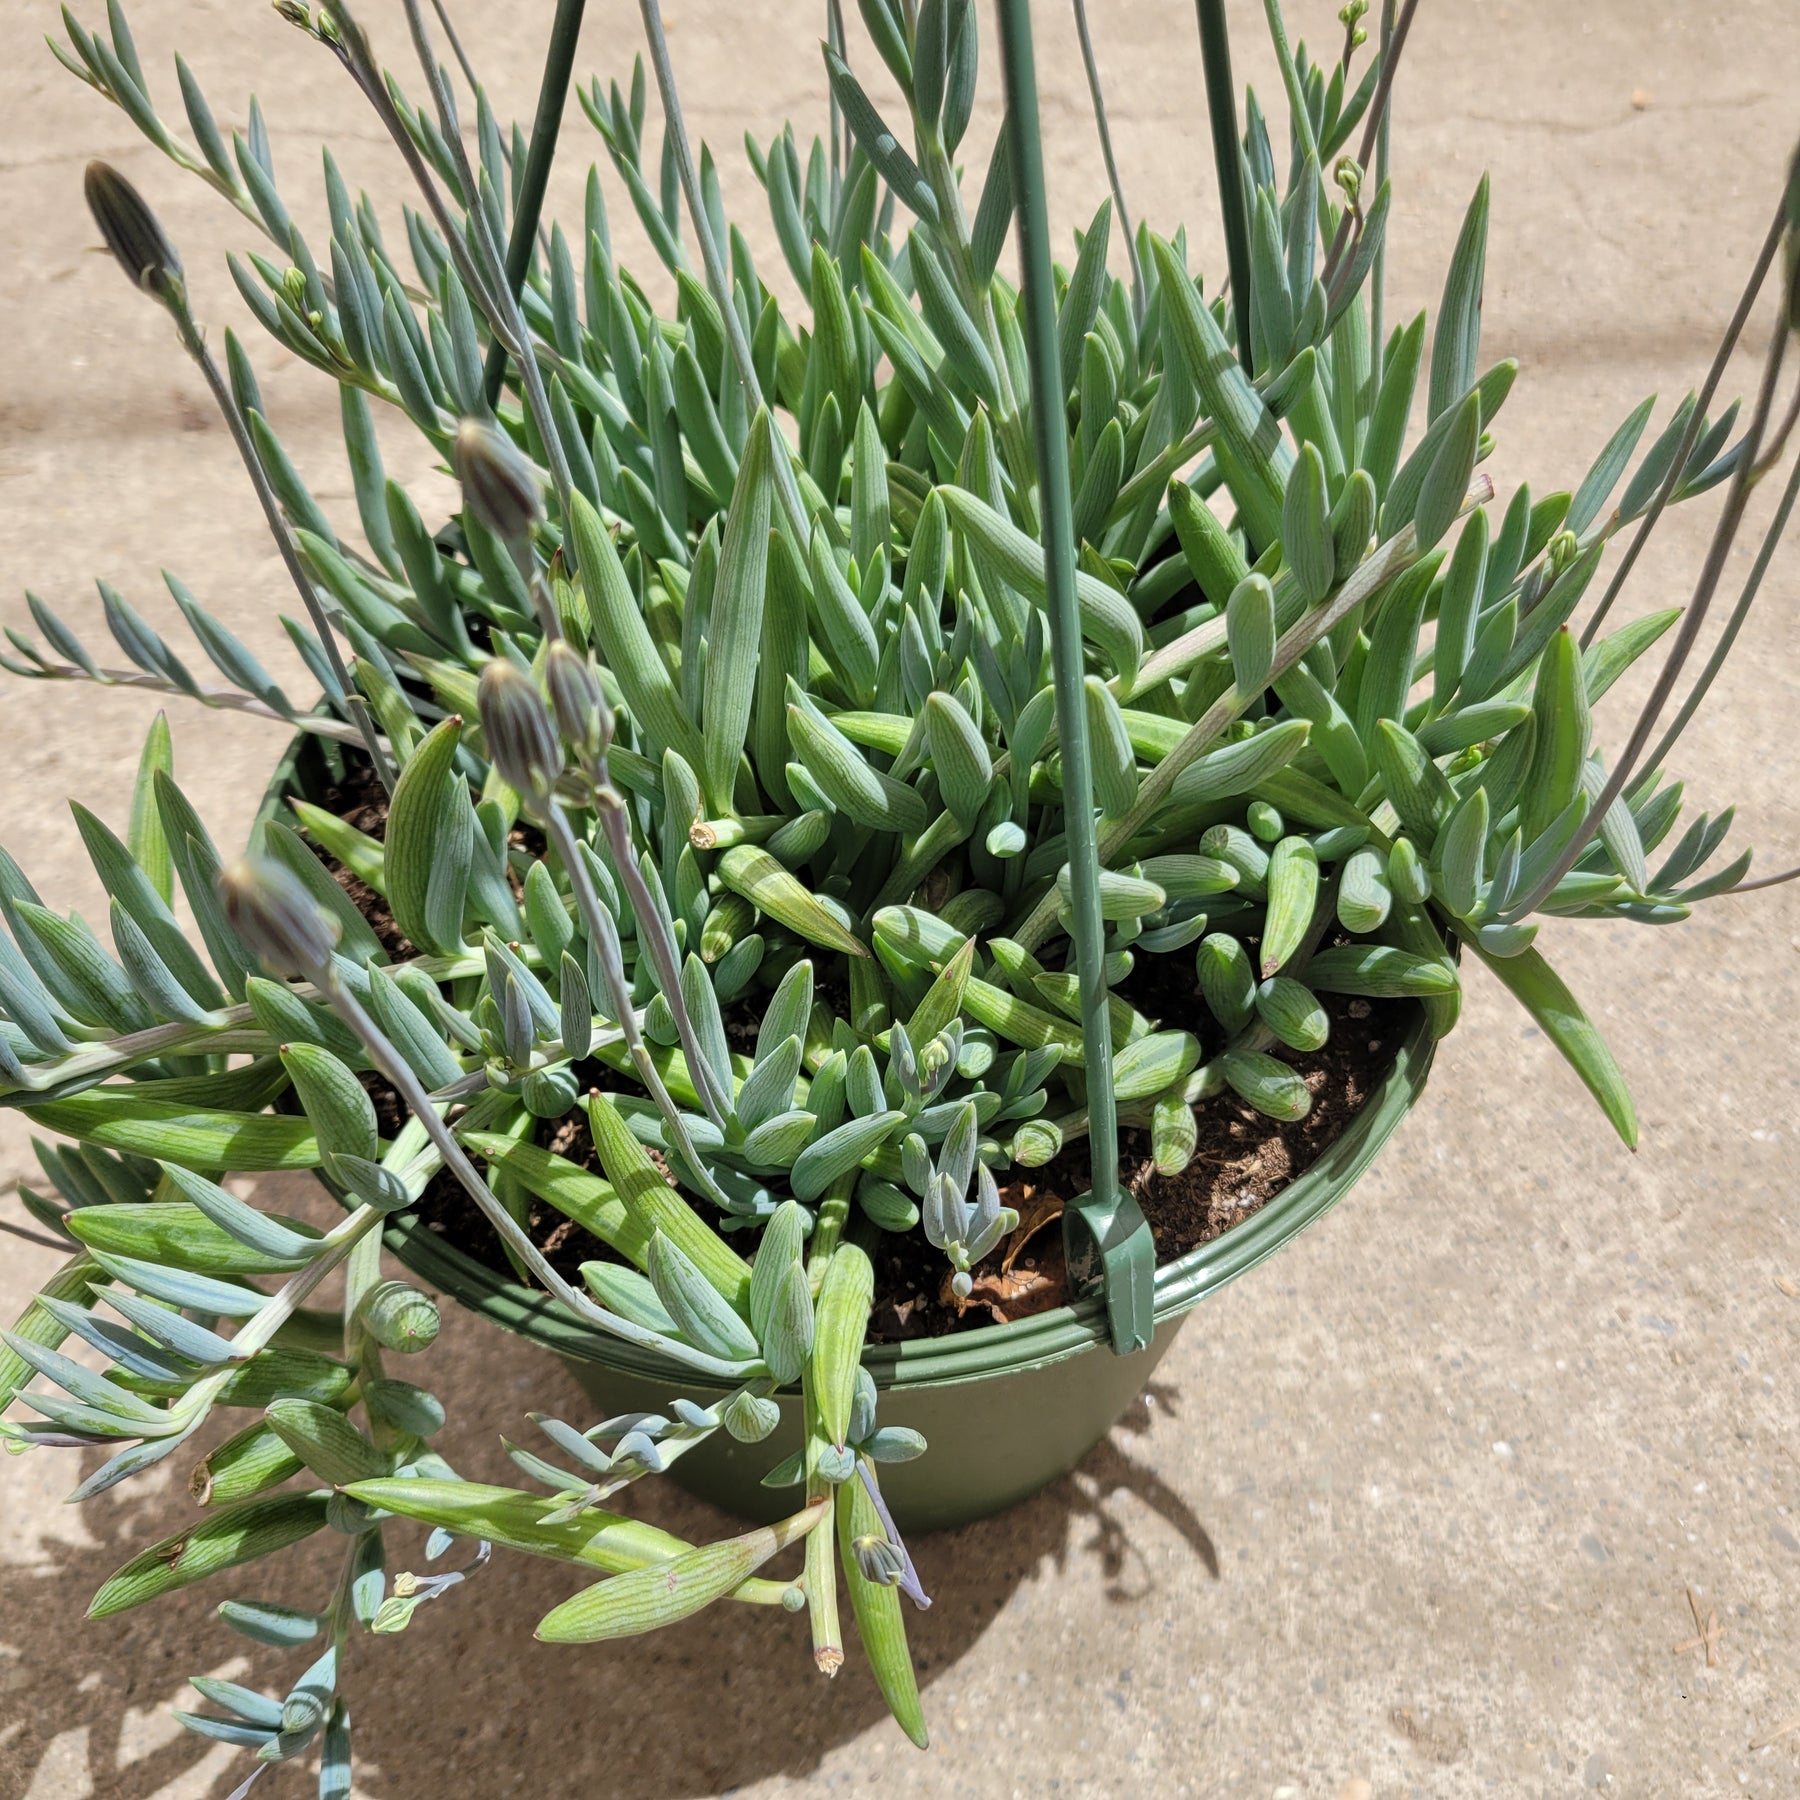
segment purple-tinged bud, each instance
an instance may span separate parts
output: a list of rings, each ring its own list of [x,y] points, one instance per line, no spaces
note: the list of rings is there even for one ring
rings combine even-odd
[[[167,303],[180,291],[183,273],[181,259],[150,208],[130,182],[104,161],[89,162],[84,177],[84,196],[109,251],[136,287]]]
[[[542,489],[537,469],[501,430],[491,424],[477,419],[464,419],[459,426],[452,447],[452,462],[463,491],[465,505],[489,532],[506,544],[524,542],[543,517]]]
[[[773,1399],[751,1393],[748,1389],[741,1389],[724,1404],[721,1416],[728,1433],[735,1440],[748,1444],[760,1442],[770,1436],[780,1423],[780,1408]]]
[[[852,1547],[864,1578],[873,1585],[890,1586],[898,1584],[905,1572],[905,1560],[899,1549],[884,1537],[868,1534],[853,1539]]]
[[[557,726],[565,740],[583,757],[593,757],[609,747],[614,733],[614,717],[590,661],[565,640],[557,639],[548,648],[544,669],[545,685]]]
[[[478,685],[477,704],[490,759],[504,780],[525,796],[541,799],[550,794],[563,768],[562,747],[548,707],[531,680],[507,659],[498,656],[485,666]]]
[[[314,977],[329,965],[340,934],[338,924],[321,908],[291,871],[268,858],[252,857],[237,862],[221,872],[216,883],[228,924],[266,967],[280,974]]]

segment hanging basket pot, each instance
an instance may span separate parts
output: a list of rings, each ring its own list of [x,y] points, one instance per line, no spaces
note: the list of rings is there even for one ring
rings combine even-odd
[[[1154,1332],[1148,1347],[1132,1355],[1110,1354],[1107,1307],[1101,1293],[1006,1324],[864,1349],[863,1362],[878,1383],[882,1423],[916,1429],[931,1445],[928,1456],[884,1468],[883,1491],[898,1522],[910,1532],[929,1531],[984,1518],[1024,1499],[1074,1468],[1142,1392],[1188,1313],[1205,1297],[1281,1248],[1347,1193],[1424,1090],[1435,1046],[1421,1010],[1417,1009],[1390,1069],[1320,1157],[1262,1208],[1223,1234],[1154,1270]],[[677,1395],[706,1406],[728,1394],[675,1362],[589,1328],[552,1297],[449,1243],[420,1214],[408,1214],[386,1234],[390,1250],[422,1284],[560,1357],[602,1414],[666,1412]],[[720,1432],[670,1466],[676,1484],[743,1519],[769,1522],[791,1509],[792,1492],[761,1486],[761,1478],[801,1444],[800,1397],[796,1389],[778,1396],[782,1422],[770,1440],[747,1446]],[[321,802],[330,780],[318,737],[302,736],[279,765],[265,795],[264,817],[293,797]]]

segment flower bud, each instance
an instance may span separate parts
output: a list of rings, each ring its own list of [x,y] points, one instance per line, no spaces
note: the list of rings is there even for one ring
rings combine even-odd
[[[221,872],[216,883],[228,923],[247,947],[272,971],[285,975],[314,975],[328,966],[339,937],[339,928],[287,868],[266,858],[254,857],[239,861]]]
[[[541,798],[549,794],[564,766],[561,745],[547,706],[530,679],[502,656],[488,662],[478,684],[478,710],[492,763],[506,781],[523,795]]]
[[[166,303],[180,290],[183,272],[180,257],[142,196],[116,169],[99,160],[88,163],[84,178],[84,196],[109,251],[135,285]]]
[[[827,1444],[820,1449],[816,1459],[816,1469],[820,1478],[834,1485],[840,1485],[850,1480],[855,1471],[855,1453],[846,1447]]]
[[[478,419],[463,419],[452,445],[452,462],[463,492],[465,506],[489,532],[506,544],[526,540],[544,515],[538,470],[498,427]]]
[[[424,1350],[435,1340],[441,1325],[439,1309],[430,1297],[401,1281],[390,1279],[381,1282],[369,1292],[360,1309],[361,1321],[378,1343],[394,1352],[409,1353]]]
[[[589,660],[563,639],[553,641],[547,653],[544,671],[545,684],[555,719],[563,738],[581,755],[589,758],[605,750],[611,743],[614,727],[613,715]]]
[[[761,1442],[775,1430],[780,1421],[780,1408],[774,1400],[741,1389],[725,1403],[722,1416],[726,1430],[733,1439],[746,1444]]]
[[[324,1170],[358,1200],[386,1212],[407,1211],[414,1203],[414,1198],[401,1178],[393,1171],[368,1158],[340,1151],[325,1157]]]
[[[899,1582],[905,1570],[904,1558],[898,1548],[882,1536],[870,1534],[854,1538],[852,1545],[861,1573],[873,1585],[892,1586]]]

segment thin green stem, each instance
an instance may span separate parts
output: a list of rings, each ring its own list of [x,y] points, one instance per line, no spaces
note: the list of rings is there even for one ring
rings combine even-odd
[[[1785,204],[1778,204],[1757,258],[1713,360],[1665,476],[1605,592],[1583,630],[1581,642],[1586,649],[1615,602],[1650,535],[1682,479],[1687,459],[1705,423],[1705,416],[1779,249],[1786,224]]]
[[[468,201],[466,217],[485,276],[484,287],[498,310],[491,322],[504,323],[516,346],[515,355],[526,404],[543,445],[564,520],[570,516],[573,487],[572,472],[550,406],[532,336],[510,282],[463,140],[452,96],[434,52],[418,0],[403,0],[414,49],[438,112],[440,127]],[[561,629],[553,615],[547,635],[557,635]]]
[[[472,64],[456,30],[444,0],[433,0],[433,8],[460,69],[471,91],[479,89],[479,83]]]
[[[1378,367],[1383,351],[1386,246],[1385,236],[1377,247],[1371,270],[1371,348]],[[1375,153],[1376,193],[1389,180],[1391,159],[1391,124],[1392,108],[1391,95],[1384,97],[1377,115]],[[1382,81],[1391,82],[1391,71],[1398,62],[1393,48],[1399,35],[1395,15],[1395,0],[1381,0],[1382,22],[1380,45],[1383,69]],[[1412,8],[1409,3],[1406,17],[1410,21]]]
[[[979,279],[975,267],[972,239],[955,167],[935,125],[927,126],[914,115],[924,169],[938,206],[939,216],[931,236],[946,252],[950,275],[960,298],[980,332],[995,371],[999,405],[992,413],[997,441],[1022,498],[1027,504],[1035,482],[1030,444],[1012,384],[1010,363],[999,333],[989,284]],[[1056,403],[1059,418],[1063,409],[1060,399]],[[1060,386],[1060,372],[1052,393]]]
[[[7,1220],[0,1220],[0,1231],[37,1247],[67,1254],[72,1247],[69,1239],[60,1240]]]
[[[1028,0],[1000,0],[999,19],[1008,104],[1006,117],[1016,194],[1024,333],[1032,382],[1032,418],[1038,469],[1056,712],[1061,742],[1065,829],[1068,841],[1074,946],[1082,1006],[1084,1056],[1090,1114],[1092,1190],[1097,1205],[1109,1210],[1118,1204],[1118,1143],[1099,881],[1100,865],[1084,684],[1082,639],[1075,587],[1075,553],[1045,179]]]
[[[1223,0],[1196,0],[1206,93],[1234,313],[1239,361],[1247,373],[1252,370],[1251,284],[1246,195],[1238,133],[1228,33]]]
[[[506,259],[506,283],[515,299],[519,297],[528,271],[567,97],[586,0],[558,0],[521,185],[512,223]],[[484,392],[490,410],[497,404],[505,373],[506,348],[497,336],[490,346],[484,372]],[[477,85],[439,0],[433,0],[472,88]]]
[[[677,172],[699,246],[708,283],[721,314],[727,340],[745,395],[748,413],[752,418],[763,401],[751,351],[738,314],[725,264],[724,249],[716,241],[700,189],[694,156],[685,124],[658,0],[640,0],[640,8],[667,128],[672,137]]]
[[[1777,874],[1741,882],[1729,889],[1724,891],[1728,894],[1743,894],[1786,884],[1800,878],[1800,864]]]
[[[1365,171],[1373,154],[1377,159],[1376,195],[1387,176],[1388,146],[1388,121],[1392,89],[1418,0],[1407,0],[1396,21],[1393,0],[1381,0],[1382,14],[1379,73],[1356,162]],[[1344,257],[1350,247],[1354,210],[1347,207],[1337,226],[1320,279],[1330,294]],[[1381,346],[1379,285],[1372,296],[1372,341],[1379,356]],[[1378,245],[1372,277],[1378,285],[1385,253],[1385,243]]]
[[[1800,458],[1796,459],[1782,496],[1732,614],[1689,695],[1646,760],[1646,770],[1652,772],[1662,769],[1667,757],[1700,705],[1730,654],[1751,609],[1800,494]]]
[[[1767,427],[1788,337],[1786,320],[1776,323],[1751,419],[1738,448],[1739,460],[1691,600],[1684,613],[1665,662],[1642,708],[1630,738],[1612,774],[1556,862],[1529,892],[1513,903],[1507,916],[1521,919],[1544,902],[1573,867],[1596,834],[1613,803],[1627,787],[1664,706],[1671,695],[1708,615],[1755,483],[1755,467]]]
[[[287,572],[311,620],[346,708],[385,792],[392,794],[395,778],[393,764],[381,742],[366,701],[352,681],[336,641],[336,633],[299,558],[293,538],[232,393],[206,348],[205,342],[184,300],[173,311],[181,342],[201,372],[237,448]]]
[[[237,690],[197,684],[198,691],[140,671],[101,669],[99,685],[135,688],[178,698],[196,699],[205,707],[237,712],[338,741],[361,744],[363,740],[359,729],[342,721],[315,714],[285,714],[262,701]],[[72,664],[41,661],[35,671],[19,665],[20,672],[29,678],[93,682],[93,676]]]
[[[1101,149],[1110,187],[1125,240],[1131,275],[1133,312],[1140,330],[1146,316],[1143,274],[1132,223],[1127,207],[1116,162],[1107,113],[1084,0],[1073,0],[1074,16]]]

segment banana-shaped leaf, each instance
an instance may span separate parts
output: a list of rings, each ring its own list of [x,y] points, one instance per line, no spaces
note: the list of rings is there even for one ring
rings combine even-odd
[[[1293,459],[1276,420],[1245,375],[1209,308],[1201,299],[1179,256],[1165,240],[1152,235],[1150,241],[1168,330],[1201,399],[1202,411],[1217,423],[1222,440],[1240,472],[1242,491],[1232,489],[1254,539],[1262,545],[1278,540],[1282,525],[1282,500]]]
[[[685,1340],[707,1354],[727,1360],[754,1361],[760,1354],[756,1340],[746,1323],[686,1255],[660,1231],[651,1236],[647,1269],[658,1298]]]
[[[960,487],[947,485],[933,491],[942,498],[952,520],[981,560],[1035,604],[1047,605],[1047,582],[1043,547],[980,498]],[[1076,592],[1083,633],[1106,657],[1128,686],[1144,654],[1144,632],[1136,612],[1122,594],[1093,575],[1077,571]]]
[[[648,1269],[650,1244],[658,1232],[685,1255],[709,1283],[741,1315],[747,1316],[750,1266],[726,1246],[663,1177],[627,1125],[611,1097],[597,1091],[587,1097],[587,1109],[596,1150],[609,1182],[628,1212],[645,1232],[643,1264]]]
[[[741,1587],[769,1559],[810,1532],[824,1517],[826,1506],[818,1501],[786,1520],[716,1544],[692,1548],[671,1559],[620,1574],[587,1589],[552,1610],[539,1623],[534,1635],[547,1643],[587,1643],[637,1635],[681,1620]]]
[[[1181,1081],[1198,1066],[1201,1054],[1199,1040],[1186,1031],[1162,1031],[1141,1037],[1117,1050],[1113,1065],[1115,1094],[1121,1102],[1148,1098]]]
[[[1255,1008],[1258,1019],[1279,1041],[1293,1049],[1304,1052],[1316,1051],[1324,1045],[1329,1035],[1329,1020],[1311,988],[1289,977],[1278,975],[1262,981],[1256,989]]]
[[[894,1130],[906,1117],[902,1112],[887,1110],[843,1123],[807,1145],[794,1162],[789,1181],[795,1197],[805,1202],[819,1198],[831,1184],[858,1166],[891,1136]]]
[[[240,1430],[208,1453],[195,1467],[189,1479],[190,1492],[202,1507],[227,1507],[267,1492],[298,1474],[305,1465],[265,1422],[259,1421]]]
[[[787,453],[773,442],[774,428],[764,411],[753,422],[729,507],[709,626],[703,709],[705,759],[702,765],[709,798],[716,813],[729,814],[739,761],[750,726],[767,582],[768,536],[772,486],[771,457]]]
[[[109,1617],[243,1563],[256,1560],[313,1534],[325,1526],[328,1495],[322,1493],[286,1494],[249,1502],[203,1518],[132,1559],[103,1585],[88,1607],[89,1618]]]
[[[342,1154],[376,1160],[380,1145],[376,1117],[369,1095],[354,1073],[330,1052],[311,1044],[301,1043],[282,1047],[281,1062],[293,1081],[302,1108],[314,1128],[322,1156]]]
[[[1338,917],[1345,929],[1357,935],[1376,931],[1385,920],[1392,905],[1393,895],[1388,879],[1386,858],[1373,848],[1361,848],[1351,854],[1340,873],[1336,904]]]
[[[1435,421],[1472,383],[1479,346],[1489,205],[1489,180],[1484,173],[1466,213],[1452,257],[1438,314],[1433,347],[1428,403],[1428,420]]]
[[[758,845],[740,844],[725,850],[716,866],[721,883],[808,942],[852,956],[869,956],[869,950],[781,862]]]
[[[1308,720],[1289,720],[1195,758],[1175,779],[1171,795],[1175,802],[1185,805],[1224,798],[1254,789],[1292,760],[1306,746],[1311,728]]]
[[[953,695],[933,691],[926,700],[926,726],[932,761],[946,805],[961,820],[972,825],[987,799],[994,778],[990,749],[967,709]]]
[[[246,1208],[267,1230],[263,1242],[281,1245],[279,1252],[253,1247],[221,1227],[190,1202],[159,1201],[144,1204],[77,1207],[67,1215],[67,1227],[79,1241],[98,1251],[140,1258],[203,1274],[261,1274],[304,1267],[320,1250],[320,1241],[287,1224]],[[185,1169],[177,1190],[185,1192],[188,1182],[223,1193]]]
[[[682,706],[676,685],[662,660],[611,537],[597,513],[579,493],[571,498],[569,527],[583,589],[601,654],[636,722],[648,736],[655,755],[674,748],[692,768],[708,766],[701,737]]]
[[[1265,576],[1252,575],[1239,582],[1231,592],[1226,608],[1227,642],[1234,681],[1240,695],[1251,696],[1261,693],[1267,684],[1275,656],[1277,633],[1274,590]]]
[[[1535,745],[1522,796],[1520,827],[1528,843],[1548,828],[1579,793],[1591,736],[1591,715],[1583,678],[1580,653],[1572,634],[1565,628],[1556,633],[1540,664],[1533,696],[1533,711],[1536,722]]]
[[[42,1128],[122,1153],[176,1163],[204,1173],[253,1172],[317,1167],[322,1152],[309,1119],[218,1111],[171,1101],[152,1100],[93,1091],[23,1109],[27,1117]]]
[[[366,1505],[413,1518],[459,1537],[485,1540],[522,1552],[595,1567],[614,1575],[672,1562],[694,1548],[684,1540],[646,1522],[589,1506],[577,1518],[558,1520],[550,1517],[559,1510],[557,1501],[506,1488],[437,1478],[374,1479],[353,1484],[346,1492]],[[751,1581],[729,1592],[734,1599],[779,1603],[785,1584]]]
[[[1223,606],[1250,572],[1242,552],[1218,516],[1192,488],[1180,480],[1171,481],[1168,492],[1169,513],[1182,553],[1203,595],[1215,606]]]
[[[1316,992],[1386,998],[1403,997],[1428,998],[1457,992],[1459,984],[1455,966],[1445,956],[1423,956],[1394,946],[1361,944],[1337,947],[1314,954],[1303,971],[1306,984]]]
[[[1266,881],[1266,912],[1261,941],[1261,974],[1265,979],[1275,974],[1297,950],[1311,923],[1319,885],[1319,865],[1316,851],[1307,839],[1295,835],[1282,838],[1271,852]]]
[[[922,1750],[930,1744],[906,1636],[899,1589],[895,1584],[871,1581],[864,1571],[856,1547],[861,1540],[885,1536],[885,1528],[859,1476],[839,1491],[836,1509],[839,1555],[858,1631],[882,1696],[906,1735]]]
[[[267,1407],[266,1418],[270,1427],[302,1462],[322,1479],[337,1487],[387,1474],[388,1462],[340,1411],[316,1402],[286,1397]]]
[[[394,789],[385,842],[384,871],[388,899],[399,928],[416,944],[442,954],[455,954],[463,948],[462,920],[472,853],[473,813],[463,778],[455,767],[461,731],[460,722],[452,717],[436,726],[409,758]]]
[[[1284,555],[1308,604],[1317,604],[1330,592],[1335,576],[1335,553],[1330,521],[1324,462],[1316,445],[1305,442],[1294,465],[1284,496],[1282,539]]]
[[[831,1444],[841,1447],[845,1444],[873,1291],[873,1269],[868,1257],[856,1244],[844,1241],[833,1252],[819,1289],[812,1359],[814,1387],[820,1422]]]
[[[1582,1079],[1623,1141],[1632,1148],[1637,1144],[1637,1120],[1630,1094],[1619,1068],[1601,1036],[1560,977],[1537,950],[1528,948],[1518,955],[1501,957],[1488,953],[1477,941],[1473,947],[1486,965],[1516,997]]]
[[[1227,1083],[1256,1110],[1283,1122],[1291,1122],[1305,1117],[1311,1106],[1311,1096],[1301,1076],[1290,1066],[1260,1051],[1239,1049],[1227,1051],[1220,1059],[1220,1069]]]
[[[858,144],[896,196],[929,224],[936,224],[939,210],[930,184],[880,116],[842,57],[828,44],[822,45],[830,87]]]

